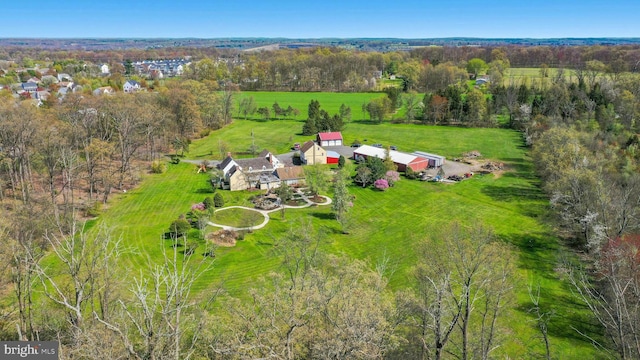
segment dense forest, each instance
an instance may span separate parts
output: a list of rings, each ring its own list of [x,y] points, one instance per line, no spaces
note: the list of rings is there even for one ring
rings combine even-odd
[[[316,252],[319,235],[307,227],[282,239],[284,273],[269,278],[247,303],[215,293],[195,300],[189,293],[200,269],[170,253],[146,281],[132,284],[133,298],[126,297],[115,273],[120,238],[105,227],[89,239],[80,222],[98,213],[114,191],[136,187],[142,173],[169,154],[188,151],[190,141],[258,111],[254,103],[236,101],[239,92],[255,90],[356,92],[381,90],[386,96],[363,105],[369,120],[470,127],[507,127],[522,132],[554,215],[549,220],[583,261],[583,269],[566,263],[567,279],[603,329],[606,349],[620,359],[640,359],[640,261],[638,234],[640,227],[640,139],[638,135],[640,108],[639,46],[507,47],[427,47],[405,52],[376,53],[327,48],[246,52],[210,48],[67,52],[17,47],[0,49],[0,66],[4,84],[14,83],[37,62],[50,73],[69,73],[88,90],[45,101],[41,107],[13,96],[9,88],[0,91],[0,188],[2,249],[0,339],[59,339],[70,358],[334,358],[489,358],[501,334],[493,325],[505,302],[511,264],[485,228],[462,229],[454,223],[437,239],[457,250],[426,254],[436,266],[415,269],[420,288],[414,293],[388,291],[383,271],[372,271],[366,264]],[[164,80],[148,79],[127,69],[125,61],[189,56],[194,59],[183,76]],[[93,97],[90,89],[108,84],[119,90],[127,77],[141,80],[149,91]],[[536,78],[510,78],[510,68],[536,67]],[[53,252],[65,271],[52,276],[45,255]],[[114,69],[110,76],[96,77],[94,65],[105,61]],[[383,79],[393,75],[400,81],[396,87],[382,88]],[[544,314],[539,315],[541,334],[546,339]],[[225,312],[211,311],[213,300]],[[479,78],[490,79],[485,85],[475,85]],[[482,293],[482,304],[470,300]],[[37,286],[45,296],[33,296]]]

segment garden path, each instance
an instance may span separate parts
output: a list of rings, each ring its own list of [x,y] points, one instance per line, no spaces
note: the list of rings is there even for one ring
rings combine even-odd
[[[264,210],[246,207],[244,206],[230,206],[218,209],[214,213],[216,212],[234,208],[239,208],[243,209],[257,212],[261,214],[264,218],[263,222],[257,225],[248,227],[236,227],[225,225],[215,223],[211,221],[208,222],[208,225],[212,226],[219,227],[225,230],[233,230],[237,231],[244,230],[253,230],[260,229],[267,225],[270,219],[269,213],[281,210],[281,207],[269,210]],[[313,205],[328,205],[332,203],[332,201],[330,197],[318,195],[326,200],[322,203],[317,203],[310,200],[307,196],[300,192],[298,193],[307,203],[303,205],[297,206],[284,205],[284,208],[290,208],[297,209],[309,207]]]

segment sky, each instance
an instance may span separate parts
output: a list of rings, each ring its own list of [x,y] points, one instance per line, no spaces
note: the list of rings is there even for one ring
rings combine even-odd
[[[236,37],[333,38],[434,38],[457,37],[498,38],[627,37],[640,37],[640,0],[613,0],[607,1],[579,0],[522,0],[518,1],[422,0],[315,0],[223,0],[105,0],[17,1],[1,0],[0,9],[4,15],[0,28],[0,38],[214,38]]]

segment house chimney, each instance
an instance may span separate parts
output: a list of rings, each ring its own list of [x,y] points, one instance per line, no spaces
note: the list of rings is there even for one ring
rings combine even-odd
[[[231,152],[227,152],[227,157],[231,157]]]

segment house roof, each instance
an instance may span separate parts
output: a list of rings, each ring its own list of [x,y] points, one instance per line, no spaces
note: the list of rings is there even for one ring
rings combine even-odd
[[[304,171],[302,167],[300,166],[292,166],[290,167],[285,167],[276,169],[276,171],[277,175],[280,180],[292,180],[305,178]]]
[[[318,137],[321,141],[336,140],[341,140],[343,139],[341,133],[339,132],[320,132],[322,133],[318,133]]]
[[[334,151],[332,151],[328,150],[327,153],[327,157],[335,158],[339,158],[340,156],[340,154]]]
[[[218,167],[220,170],[224,170],[230,163],[234,161],[232,157],[231,156],[227,156],[218,166]]]
[[[354,151],[354,155],[373,156],[382,159],[386,158],[386,150],[382,148],[379,148],[367,145],[362,145]],[[389,150],[389,155],[394,163],[403,164],[408,164],[415,160],[417,156],[393,150]]]
[[[37,83],[31,82],[25,82],[27,83],[22,83],[22,88],[25,89],[29,88],[30,89],[36,90],[38,86]]]
[[[312,148],[315,144],[316,143],[310,140],[309,140],[302,145],[300,149],[301,152],[306,153],[306,151]]]
[[[133,86],[140,85],[137,81],[133,80],[129,80],[124,84],[128,83]]]
[[[249,158],[247,159],[235,159],[234,161],[241,167],[243,172],[252,171],[258,171],[269,170],[273,171],[273,167],[271,163],[267,159],[263,158]]]
[[[270,154],[270,152],[266,149],[262,150],[258,155],[260,157],[268,157],[266,156]]]

